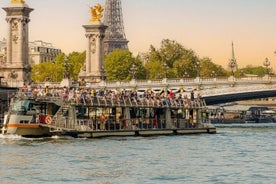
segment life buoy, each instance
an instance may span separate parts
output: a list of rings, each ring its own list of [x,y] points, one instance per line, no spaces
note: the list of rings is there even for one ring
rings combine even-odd
[[[52,120],[51,116],[46,116],[45,121],[46,124],[51,125],[52,124]]]

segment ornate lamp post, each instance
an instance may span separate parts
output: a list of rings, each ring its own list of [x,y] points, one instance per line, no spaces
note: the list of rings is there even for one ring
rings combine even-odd
[[[265,62],[264,60],[263,64],[266,68],[267,75],[269,76],[269,70],[270,62],[267,57],[266,59],[265,57]]]
[[[197,78],[200,78],[200,61],[196,61],[195,68],[196,66],[197,74]]]
[[[104,81],[106,80],[106,73],[104,67],[102,66],[100,70],[101,76],[101,80]]]
[[[137,71],[137,69],[135,65],[133,64],[130,69],[130,73],[132,74],[132,80],[135,80],[135,75]]]
[[[244,75],[244,71],[242,70],[240,70],[240,77],[243,77]]]
[[[215,71],[213,71],[211,72],[211,76],[214,80],[215,79],[217,75]]]
[[[188,73],[186,72],[188,71],[185,71],[183,77],[185,78],[189,78],[190,77]]]
[[[167,78],[167,74],[168,66],[166,63],[163,65],[163,68],[165,72],[165,78]]]
[[[236,66],[236,65],[235,61],[231,60],[230,63],[231,72],[231,76],[235,77],[234,76],[234,70]]]

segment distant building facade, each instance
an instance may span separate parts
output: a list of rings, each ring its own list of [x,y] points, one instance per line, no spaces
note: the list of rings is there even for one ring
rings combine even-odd
[[[38,40],[37,41],[29,42],[29,63],[32,64],[39,64],[45,62],[52,61],[62,52],[61,49],[60,49],[53,47],[52,43],[42,42],[44,41]],[[2,39],[4,40],[0,41],[0,61],[1,63],[5,63],[7,58],[6,57],[7,54],[6,39]]]
[[[58,49],[54,47],[53,46],[51,43],[47,43],[40,40],[36,40],[38,41],[29,42],[29,58],[30,64],[37,64],[50,61],[54,61],[56,57],[57,56],[61,53],[61,49]]]

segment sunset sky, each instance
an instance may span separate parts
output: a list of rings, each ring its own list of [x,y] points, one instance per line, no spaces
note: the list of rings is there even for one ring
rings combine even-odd
[[[167,38],[181,43],[184,47],[189,48],[195,51],[199,57],[210,57],[214,63],[219,64],[226,67],[231,55],[231,43],[234,42],[237,61],[239,67],[244,67],[248,65],[258,66],[262,65],[266,57],[269,58],[272,67],[276,70],[276,26],[276,0],[121,0],[122,2],[125,32],[128,40],[130,51],[135,54],[148,51],[151,44],[158,48],[162,40]],[[30,41],[39,40],[52,43],[56,47],[67,53],[74,51],[84,51],[86,46],[85,32],[82,25],[89,24],[90,15],[89,11],[89,7],[99,3],[104,4],[105,0],[25,0],[29,7],[36,9],[31,14],[31,22],[29,23],[30,35]],[[2,9],[0,12],[0,39],[6,37],[6,30],[5,13]],[[10,0],[0,0],[0,7],[6,7],[10,4]]]

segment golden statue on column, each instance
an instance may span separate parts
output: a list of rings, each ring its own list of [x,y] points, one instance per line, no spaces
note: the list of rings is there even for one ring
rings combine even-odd
[[[23,0],[11,0],[11,4],[25,4],[25,1]]]
[[[92,17],[90,21],[91,22],[95,22],[93,23],[97,22],[101,22],[101,18],[103,17],[103,13],[104,9],[98,2],[98,4],[92,7],[90,7],[90,12]]]

